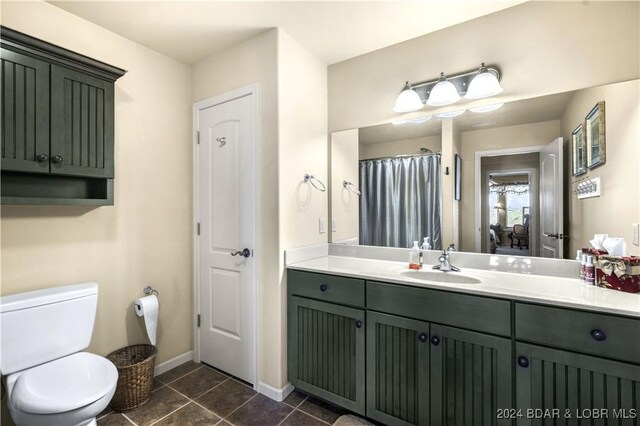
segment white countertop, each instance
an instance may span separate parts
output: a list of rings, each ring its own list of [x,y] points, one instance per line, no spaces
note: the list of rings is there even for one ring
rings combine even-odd
[[[458,274],[479,279],[482,283],[466,284],[456,284],[416,279],[401,273],[409,271],[407,263],[349,257],[331,256],[324,256],[287,265],[289,269],[360,278],[470,294],[542,303],[546,304],[635,317],[640,318],[640,293],[633,294],[581,284],[578,278],[574,279],[463,268],[462,272],[451,272],[447,274]],[[425,266],[423,270],[430,270],[431,266]]]

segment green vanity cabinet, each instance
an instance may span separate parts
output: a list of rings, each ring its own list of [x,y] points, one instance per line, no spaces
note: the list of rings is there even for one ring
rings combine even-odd
[[[0,27],[2,61],[0,71],[2,114],[0,134],[2,139],[1,156],[1,180],[2,204],[64,204],[113,205],[114,151],[114,82],[127,71],[4,27]]]
[[[429,323],[397,316],[367,311],[367,416],[389,425],[426,425],[429,421]]]
[[[388,425],[464,426],[469,425],[578,425],[589,424],[640,425],[640,360],[639,355],[640,319],[520,301],[458,293],[415,286],[372,281],[289,269],[287,283],[289,296],[288,339],[289,380],[298,389]],[[596,415],[607,409],[606,418],[577,418]],[[565,419],[565,410],[569,410],[572,419]]]
[[[517,408],[522,415],[518,419],[518,425],[595,424],[604,424],[604,419],[591,419],[594,413],[593,409],[606,409],[606,424],[625,425],[637,425],[640,419],[640,366],[616,361],[523,343],[516,343],[517,364],[516,369],[516,382]],[[540,418],[544,412],[526,412],[531,409],[546,410],[557,409],[559,418]],[[566,412],[572,419],[566,419]],[[554,412],[548,411],[549,415],[553,416]]]
[[[436,324],[432,324],[430,330],[431,351],[430,356],[431,373],[430,382],[430,425],[474,425],[511,424],[510,420],[497,418],[498,409],[505,409],[513,407],[512,362],[512,344],[510,339],[460,329]]]
[[[290,383],[301,391],[309,393],[363,415],[365,411],[365,310],[290,295],[288,302],[288,372]]]

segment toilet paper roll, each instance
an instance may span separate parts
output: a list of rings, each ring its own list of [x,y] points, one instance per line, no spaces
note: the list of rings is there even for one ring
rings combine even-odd
[[[145,325],[148,337],[152,345],[156,345],[156,334],[158,317],[159,303],[157,298],[154,294],[134,300],[134,304],[136,313],[139,317],[144,317]]]

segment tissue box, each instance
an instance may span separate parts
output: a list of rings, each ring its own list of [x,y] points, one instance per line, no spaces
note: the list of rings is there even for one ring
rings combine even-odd
[[[620,256],[598,255],[594,256],[595,274],[595,282],[597,286],[632,293],[640,293],[640,257],[630,256]]]

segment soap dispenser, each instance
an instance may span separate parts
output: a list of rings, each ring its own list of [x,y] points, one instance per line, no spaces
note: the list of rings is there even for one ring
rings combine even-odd
[[[409,268],[413,270],[417,270],[421,269],[421,257],[422,253],[420,248],[418,245],[418,241],[414,241],[410,253]]]
[[[430,250],[431,248],[429,241],[429,237],[424,237],[422,246],[422,250]]]

